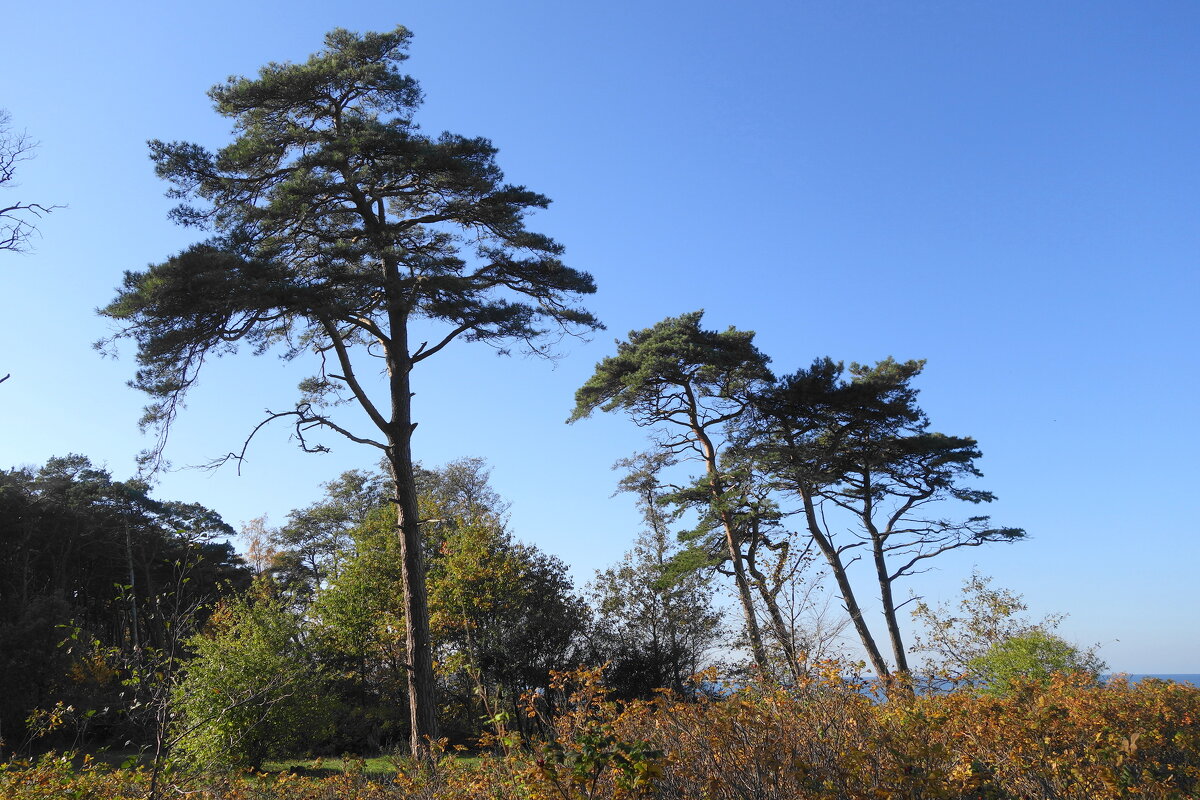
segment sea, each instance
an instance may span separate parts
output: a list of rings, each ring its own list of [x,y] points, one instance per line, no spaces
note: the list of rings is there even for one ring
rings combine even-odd
[[[1152,679],[1168,681],[1200,687],[1200,674],[1192,673],[1114,673],[1101,675],[1101,680],[1106,681],[1115,677],[1124,677],[1132,683],[1137,683],[1143,680]],[[713,683],[707,682],[702,684],[704,691],[711,692],[716,695],[725,696],[737,690],[740,685],[735,682],[719,682]],[[862,683],[860,690],[865,694],[879,700],[884,699],[885,694],[876,687],[872,685],[870,676],[859,676]],[[928,689],[918,689],[918,691],[927,691]]]
[[[1156,679],[1181,683],[1185,683],[1200,687],[1200,674],[1125,674],[1131,683],[1136,683],[1145,679]],[[1101,676],[1106,680],[1112,677],[1112,675]]]
[[[1107,681],[1115,677],[1127,678],[1130,683],[1134,684],[1147,679],[1155,679],[1200,687],[1200,674],[1188,673],[1155,673],[1151,674],[1129,673],[1113,673],[1100,675],[1101,681]],[[887,695],[878,688],[872,685],[869,680],[865,679],[862,692],[878,700],[883,700]],[[918,689],[918,692],[928,691],[928,687],[924,689]]]

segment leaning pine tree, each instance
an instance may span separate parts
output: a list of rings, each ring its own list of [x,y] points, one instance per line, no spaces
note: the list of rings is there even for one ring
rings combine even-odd
[[[127,273],[116,299],[101,312],[121,323],[117,336],[135,340],[140,367],[132,384],[154,398],[143,421],[158,431],[157,443],[146,456],[158,464],[169,427],[206,358],[247,343],[259,354],[279,344],[286,359],[308,351],[317,355],[318,373],[302,383],[295,407],[270,413],[257,428],[274,419],[289,419],[303,450],[326,449],[312,434],[323,429],[380,449],[391,470],[402,550],[413,749],[422,754],[436,732],[434,679],[411,447],[411,371],[454,341],[519,342],[540,353],[547,332],[580,332],[600,327],[595,318],[576,304],[578,295],[594,292],[593,278],[560,262],[561,245],[524,227],[526,213],[549,204],[544,196],[504,182],[490,141],[444,133],[434,138],[421,133],[411,117],[421,98],[415,80],[399,71],[411,34],[401,27],[391,32],[360,35],[337,29],[326,36],[325,49],[302,64],[268,64],[255,79],[233,78],[209,91],[219,113],[234,120],[234,141],[215,153],[190,142],[150,142],[158,174],[172,184],[171,194],[184,202],[171,213],[178,223],[208,230],[213,237],[143,271]],[[331,414],[341,401],[356,402],[373,425],[358,431]],[[409,341],[418,322],[425,341]]]
[[[765,673],[768,669],[768,657],[754,605],[754,580],[747,567],[746,548],[754,544],[755,529],[740,511],[725,460],[727,450],[720,434],[748,409],[752,397],[770,383],[769,359],[753,345],[754,333],[730,328],[724,332],[701,328],[703,310],[664,320],[647,329],[632,331],[626,341],[617,341],[617,352],[598,363],[592,376],[576,393],[576,407],[568,423],[590,416],[596,410],[625,412],[638,426],[651,429],[660,454],[696,462],[703,471],[690,488],[675,493],[680,505],[698,507],[711,534],[681,561],[718,569],[732,575],[744,617],[747,637],[756,666]]]

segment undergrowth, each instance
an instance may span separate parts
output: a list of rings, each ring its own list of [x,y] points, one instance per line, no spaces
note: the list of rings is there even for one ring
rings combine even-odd
[[[532,744],[519,740],[499,718],[483,755],[467,759],[443,750],[431,764],[396,762],[390,775],[351,761],[319,774],[305,768],[271,774],[201,774],[175,766],[159,779],[156,795],[211,800],[630,800],[637,798],[674,798],[680,800],[905,800],[1116,800],[1127,797],[1178,800],[1200,797],[1200,688],[1153,680],[1097,686],[1063,675],[1044,685],[1029,684],[998,698],[965,690],[940,695],[898,696],[881,704],[833,674],[788,688],[751,688],[726,697],[682,701],[665,695],[654,701],[617,704],[604,697],[597,671],[561,677],[560,688],[570,693],[565,712],[543,722],[548,737]],[[0,766],[0,798],[7,800],[144,800],[149,792],[148,773],[52,754],[31,762],[13,761]],[[532,698],[527,713],[539,715],[537,698]]]

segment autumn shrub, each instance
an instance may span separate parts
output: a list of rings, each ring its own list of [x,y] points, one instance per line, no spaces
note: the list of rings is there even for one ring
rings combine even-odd
[[[946,773],[947,759],[937,742],[932,743],[923,728],[930,723],[923,715],[894,705],[880,706],[855,683],[843,681],[833,672],[792,687],[748,688],[724,699],[708,699],[697,702],[662,701],[650,712],[621,719],[623,735],[644,737],[664,751],[664,764],[658,786],[662,796],[712,799],[757,798],[776,800],[898,797],[957,797]]]
[[[324,779],[288,774],[269,776],[227,773],[190,779],[185,792],[197,800],[633,800],[644,797],[680,800],[1055,800],[1183,800],[1200,797],[1200,688],[1158,681],[1089,683],[1086,676],[1053,676],[1050,681],[1017,684],[1004,696],[962,690],[935,696],[898,693],[884,703],[832,670],[790,687],[749,687],[726,697],[684,700],[664,695],[656,700],[619,704],[606,697],[596,671],[556,677],[555,715],[544,720],[546,739],[531,745],[511,732],[507,716],[497,714],[488,752],[467,761],[445,751],[432,763],[400,763],[395,777],[383,781],[353,769]],[[23,800],[66,798],[129,800],[146,796],[143,773],[74,767],[62,757],[0,768],[0,799]],[[527,713],[545,715],[545,698],[530,697]]]
[[[627,800],[658,797],[662,753],[645,739],[629,738],[626,720],[649,712],[652,706],[641,702],[626,707],[611,700],[601,682],[601,669],[585,669],[567,673],[553,673],[548,691],[526,694],[524,712],[546,736],[534,742],[521,735],[509,712],[500,712],[491,717],[492,731],[481,740],[485,751],[468,770],[448,759],[439,762],[433,792],[422,797],[471,800]]]
[[[321,736],[328,717],[328,706],[321,694],[318,672],[307,656],[299,636],[299,622],[281,597],[274,594],[270,585],[259,582],[250,596],[226,601],[214,614],[206,630],[188,641],[195,653],[171,697],[175,714],[172,736],[176,755],[193,765],[230,768],[260,766],[265,758],[287,754],[304,743],[305,735]]]
[[[79,764],[71,753],[47,753],[35,761],[13,760],[0,764],[0,796],[6,800],[112,800],[141,800],[145,797],[148,780],[146,774],[137,770],[114,770],[95,763],[85,756]]]
[[[869,798],[944,798],[948,800],[1102,800],[1132,797],[1172,799],[1200,797],[1200,688],[1160,682],[1092,684],[1086,675],[1053,677],[1049,683],[1031,682],[1001,698],[965,690],[943,695],[907,696],[898,691],[888,702],[875,702],[856,685],[832,675],[790,688],[748,688],[726,699],[684,703],[666,699],[653,706],[628,706],[614,724],[618,739],[645,741],[663,753],[656,789],[662,797],[854,800]]]
[[[1098,800],[1102,798],[1193,798],[1200,794],[1200,688],[1148,679],[1135,685],[1119,680],[1098,687],[1087,674],[1058,675],[1045,684],[1039,680],[1015,685],[1012,691],[1001,697],[962,692],[922,701],[946,709],[942,738],[955,744],[956,772],[962,776],[970,768],[980,787],[1003,792],[1005,797]]]

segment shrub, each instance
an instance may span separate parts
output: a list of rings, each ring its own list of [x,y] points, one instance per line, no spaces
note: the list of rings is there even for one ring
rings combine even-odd
[[[189,641],[195,653],[172,697],[177,720],[173,731],[177,754],[194,765],[209,767],[260,766],[265,758],[289,753],[307,737],[319,736],[325,726],[325,704],[319,692],[319,675],[301,647],[298,620],[266,584],[259,584],[250,596],[227,602],[213,615],[207,630]]]
[[[969,671],[988,693],[1004,694],[1010,691],[1014,684],[1034,681],[1045,683],[1053,673],[1080,673],[1095,682],[1106,665],[1091,651],[1084,651],[1056,635],[1039,628],[1033,628],[995,643],[982,655],[968,662]]]
[[[1019,682],[1005,696],[966,691],[874,701],[859,687],[832,674],[789,688],[750,687],[729,697],[688,702],[667,698],[621,705],[604,698],[595,672],[576,674],[574,691],[564,694],[547,740],[527,751],[499,718],[494,751],[470,762],[446,755],[435,764],[402,768],[392,781],[371,780],[359,770],[319,780],[297,775],[243,777],[231,774],[192,781],[185,792],[196,800],[619,800],[666,797],[678,800],[1107,800],[1185,800],[1200,796],[1200,688],[1160,681],[1091,683],[1078,676],[1054,675],[1046,681]],[[13,800],[47,800],[65,797],[123,800],[144,796],[145,780],[141,773],[75,770],[62,758],[0,768],[0,796]]]

